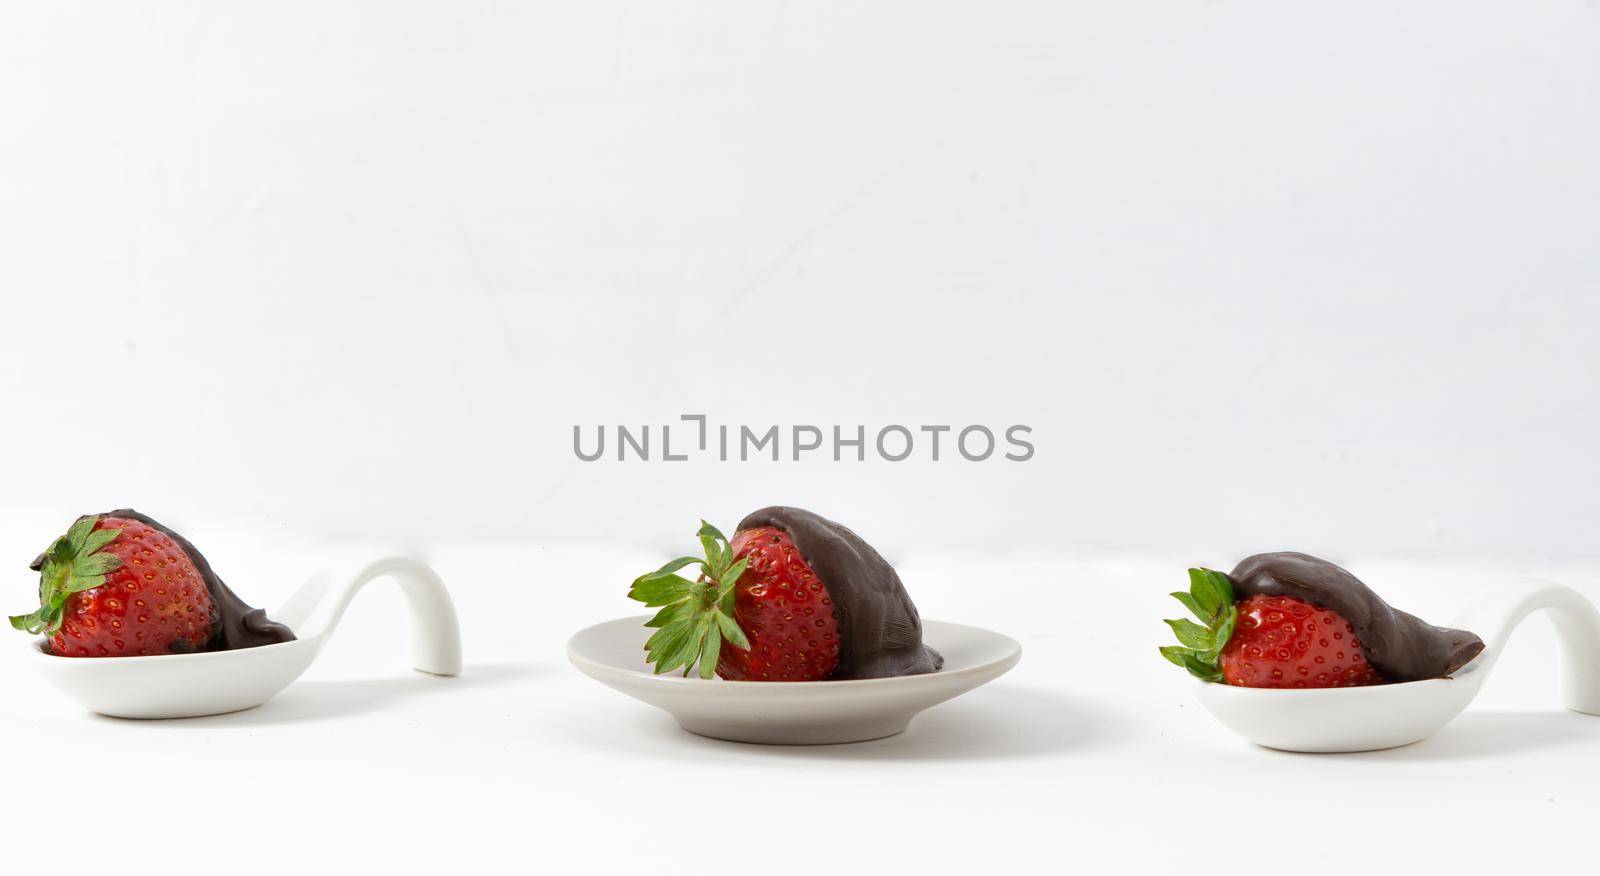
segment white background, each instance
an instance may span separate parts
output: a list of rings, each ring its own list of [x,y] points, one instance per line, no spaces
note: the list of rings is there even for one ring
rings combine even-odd
[[[0,387],[13,420],[0,470],[5,502],[65,515],[121,502],[208,520],[220,515],[305,533],[660,541],[773,501],[818,507],[900,546],[941,543],[1248,550],[1290,544],[1331,553],[1599,556],[1600,420],[1594,407],[1600,70],[1600,12],[1569,2],[948,4],[602,3],[31,4],[0,21],[0,84],[8,133],[0,139],[0,277],[6,296]],[[571,453],[572,425],[663,423],[695,411],[732,424],[1031,424],[1039,451],[1029,463],[582,464]]]
[[[1393,772],[1410,791],[1382,802],[1436,829],[1491,820],[1527,836],[1595,805],[1596,749],[1523,717],[1422,759],[1275,759],[1236,745],[1189,706],[1182,686],[1144,658],[1183,563],[1226,565],[1247,551],[1293,547],[1383,571],[1403,605],[1449,613],[1495,575],[1531,571],[1585,586],[1600,555],[1596,318],[1600,316],[1600,12],[1592,2],[1210,2],[1074,3],[48,3],[0,11],[0,399],[8,412],[0,471],[8,605],[30,595],[23,564],[77,513],[131,504],[193,534],[316,553],[390,544],[440,557],[463,601],[485,684],[450,697],[380,696],[360,683],[394,668],[348,641],[346,673],[254,717],[175,727],[93,723],[20,679],[8,706],[11,762],[48,787],[48,745],[200,758],[202,771],[285,776],[320,795],[311,811],[369,847],[377,829],[415,830],[399,751],[435,782],[417,795],[486,856],[561,821],[558,849],[624,857],[656,848],[645,832],[690,825],[718,791],[797,781],[799,801],[822,800],[833,781],[862,813],[903,785],[946,808],[927,829],[874,840],[931,864],[970,863],[1010,824],[1023,848],[1057,848],[1074,819],[1101,852],[1192,854],[1223,807],[1249,826],[1326,780],[1348,837],[1376,830],[1395,854],[1424,852],[1365,808],[1380,805],[1358,779]],[[924,614],[1011,631],[1030,649],[1019,674],[896,745],[804,757],[696,744],[560,665],[565,632],[628,610],[616,593],[637,564],[681,546],[701,515],[725,524],[772,501],[808,506],[850,523],[905,567]],[[1038,450],[1032,461],[665,463],[577,462],[571,427],[674,422],[684,412],[747,425],[1029,424]],[[270,605],[300,574],[234,555],[239,589]],[[1130,610],[1140,623],[1092,655],[1073,645],[1098,617]],[[298,805],[252,807],[242,833],[283,834]],[[1482,750],[1482,736],[1544,740],[1504,756]],[[1268,783],[1226,807],[1210,797],[1235,781]],[[1024,736],[994,758],[983,739],[990,725]],[[541,616],[506,631],[492,621],[507,605]],[[1549,709],[1539,688],[1501,706]],[[1489,856],[1486,834],[1467,834],[1465,854]],[[1532,656],[1499,671],[1545,677]],[[1325,820],[1313,799],[1290,827]],[[442,862],[452,847],[413,833]],[[29,822],[16,803],[0,832]]]

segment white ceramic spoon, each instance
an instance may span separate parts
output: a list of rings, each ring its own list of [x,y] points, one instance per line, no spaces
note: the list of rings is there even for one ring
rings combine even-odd
[[[453,677],[461,672],[461,637],[453,602],[438,575],[426,564],[404,557],[390,557],[366,566],[341,587],[333,588],[330,575],[316,576],[268,617],[288,626],[298,637],[293,641],[245,649],[189,654],[102,658],[58,657],[43,652],[40,641],[30,644],[33,663],[50,684],[91,711],[115,717],[149,719],[195,717],[233,712],[260,705],[298,678],[326,645],[355,595],[370,582],[387,576],[400,585],[408,606],[408,649],[412,665],[422,672]]]
[[[1248,740],[1270,748],[1313,753],[1377,750],[1410,744],[1428,737],[1454,719],[1479,692],[1503,650],[1509,635],[1529,614],[1545,610],[1553,620],[1561,643],[1566,708],[1589,715],[1600,715],[1600,613],[1590,601],[1569,587],[1542,581],[1525,580],[1474,607],[1449,626],[1477,633],[1485,641],[1485,651],[1450,678],[1352,688],[1309,690],[1255,689],[1195,681],[1200,702],[1221,722]]]
[[[1021,657],[1021,645],[1008,637],[975,627],[935,621],[923,621],[924,642],[945,656],[945,665],[939,672],[889,678],[808,682],[748,682],[654,674],[645,660],[646,615],[610,621],[579,631],[568,643],[568,659],[585,674],[621,692],[671,713],[684,729],[696,734],[731,741],[792,745],[835,744],[876,739],[901,733],[916,714],[997,678],[1016,665]]]

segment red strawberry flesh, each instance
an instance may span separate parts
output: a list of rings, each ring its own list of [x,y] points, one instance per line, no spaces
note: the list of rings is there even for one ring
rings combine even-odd
[[[736,560],[745,559],[749,565],[735,586],[735,618],[749,639],[750,649],[722,648],[716,673],[725,679],[757,681],[817,681],[829,678],[838,667],[840,650],[838,625],[830,593],[785,532],[773,526],[738,531],[730,543]]]
[[[1236,603],[1237,621],[1232,635],[1220,653],[1220,665],[1224,681],[1232,685],[1260,688],[1323,688],[1361,686],[1384,683],[1367,659],[1352,624],[1337,613],[1293,597],[1253,595]]]

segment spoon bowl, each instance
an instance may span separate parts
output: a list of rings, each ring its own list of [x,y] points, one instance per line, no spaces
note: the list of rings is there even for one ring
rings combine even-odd
[[[1476,632],[1485,640],[1485,650],[1452,677],[1411,682],[1336,689],[1258,689],[1195,681],[1198,698],[1208,711],[1230,729],[1256,744],[1282,750],[1313,753],[1368,751],[1402,746],[1428,738],[1460,714],[1481,690],[1511,634],[1528,615],[1544,610],[1554,621],[1561,643],[1566,708],[1585,714],[1600,715],[1600,614],[1591,602],[1569,587],[1542,581],[1527,580],[1477,605],[1450,626]]]
[[[330,639],[354,596],[375,579],[391,578],[402,588],[408,607],[408,644],[412,665],[420,671],[447,677],[461,673],[460,629],[451,598],[437,574],[425,564],[406,557],[392,557],[369,564],[341,586],[334,587],[330,576],[320,575],[312,579],[269,616],[296,631],[296,640],[251,648],[200,653],[100,658],[61,657],[45,653],[41,642],[30,643],[31,661],[47,682],[89,710],[113,717],[148,719],[197,717],[238,711],[260,705],[296,680],[312,663]]]

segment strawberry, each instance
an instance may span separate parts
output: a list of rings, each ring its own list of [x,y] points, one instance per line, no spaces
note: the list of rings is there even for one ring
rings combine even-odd
[[[1385,683],[1368,660],[1352,624],[1336,612],[1295,597],[1257,594],[1236,603],[1231,581],[1225,574],[1207,569],[1190,569],[1191,591],[1173,593],[1204,625],[1185,620],[1167,620],[1182,645],[1161,647],[1163,656],[1203,680],[1257,688],[1321,688],[1360,686]]]
[[[788,681],[814,681],[828,678],[838,666],[840,656],[839,631],[830,594],[803,557],[798,553],[789,534],[773,526],[737,531],[731,545],[735,558],[749,563],[734,589],[735,620],[749,638],[751,648],[722,650],[716,674],[731,680]]]
[[[1295,687],[1348,687],[1382,683],[1366,657],[1352,625],[1338,614],[1294,597],[1254,595],[1236,604],[1237,620],[1234,632],[1221,650],[1220,665],[1225,683],[1239,686],[1272,688]]]
[[[838,668],[840,653],[839,629],[830,594],[785,532],[772,526],[739,531],[731,543],[716,528],[703,521],[699,534],[705,557],[681,557],[634,581],[629,596],[661,611],[645,626],[657,629],[646,644],[647,660],[659,674],[682,668],[685,676],[695,671],[702,679],[718,675],[731,680],[770,681],[815,681],[827,679]],[[693,582],[675,573],[690,565],[699,565],[700,573]]]
[[[13,628],[47,636],[49,652],[60,656],[89,657],[148,655],[196,651],[204,645],[212,633],[215,612],[210,593],[189,554],[170,535],[140,521],[109,516],[82,516],[35,563],[41,573],[39,609],[27,615],[10,617]]]

